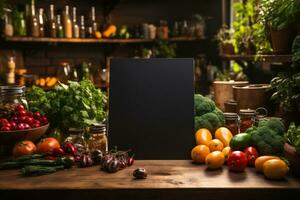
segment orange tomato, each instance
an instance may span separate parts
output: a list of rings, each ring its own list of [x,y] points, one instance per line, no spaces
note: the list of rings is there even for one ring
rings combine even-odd
[[[231,148],[228,146],[226,147],[222,150],[223,155],[224,153],[225,158],[225,162],[226,162],[231,151]]]
[[[208,145],[209,148],[211,152],[216,151],[222,151],[224,146],[222,142],[218,139],[214,139],[210,141]]]
[[[255,161],[255,167],[257,172],[263,172],[263,166],[264,162],[265,162],[272,159],[280,159],[279,157],[275,156],[262,156],[258,157]]]
[[[287,165],[283,160],[279,159],[272,159],[265,162],[264,161],[263,168],[263,172],[266,177],[270,179],[280,179],[284,178],[287,173],[289,170],[288,166]]]
[[[58,141],[54,138],[45,138],[41,140],[37,145],[37,153],[45,153],[53,151],[53,149],[58,148],[60,148],[60,145]]]
[[[225,161],[225,157],[223,153],[219,151],[215,151],[213,152],[212,152],[206,156],[205,162],[208,168],[211,169],[217,169],[219,168],[223,166],[221,165],[223,165]]]
[[[209,130],[205,128],[203,128],[199,129],[195,134],[195,138],[197,146],[198,145],[208,145],[209,141],[213,140],[212,139],[212,136]]]
[[[209,148],[205,145],[197,145],[197,146],[193,148],[191,152],[191,156],[192,160],[196,163],[204,163],[205,161],[206,156],[210,153],[210,152]]]
[[[231,132],[228,128],[224,127],[222,127],[218,128],[215,132],[215,138],[220,140],[223,144],[225,147],[229,146],[230,140],[231,140],[233,136]]]
[[[17,157],[25,155],[31,155],[35,153],[37,148],[36,147],[34,143],[30,141],[23,141],[16,143],[14,146],[13,151],[12,153],[14,157]]]

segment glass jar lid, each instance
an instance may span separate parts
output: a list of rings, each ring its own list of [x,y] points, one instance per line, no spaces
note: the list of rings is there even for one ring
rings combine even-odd
[[[237,120],[239,117],[237,113],[233,113],[227,112],[228,113],[224,113],[224,116],[226,120]]]
[[[68,130],[69,134],[74,135],[81,134],[85,131],[81,128],[69,128]]]
[[[0,95],[20,95],[24,93],[25,89],[25,87],[23,86],[0,86]]]
[[[255,110],[251,109],[240,109],[239,114],[242,116],[251,116],[249,117],[255,116],[256,112]]]
[[[90,132],[93,133],[97,133],[106,132],[106,125],[102,123],[98,123],[100,124],[93,124],[90,128]]]

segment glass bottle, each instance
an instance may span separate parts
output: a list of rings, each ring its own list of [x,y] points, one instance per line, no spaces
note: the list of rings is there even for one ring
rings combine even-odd
[[[175,21],[174,24],[172,32],[172,36],[174,37],[178,37],[179,35],[179,26],[177,21]]]
[[[67,4],[65,7],[65,11],[63,17],[64,34],[64,36],[67,38],[72,38],[72,22],[70,16],[69,10],[69,6]]]
[[[45,31],[44,27],[45,23],[44,13],[44,9],[42,8],[40,8],[39,11],[39,17],[38,15],[39,23],[39,37],[44,37],[45,35]]]
[[[93,5],[91,8],[91,20],[92,34],[94,38],[96,34],[96,33],[98,30],[98,25],[96,21],[95,7]]]
[[[14,31],[12,21],[12,17],[11,10],[8,11],[7,10],[4,16],[5,25],[4,30],[5,36],[6,36],[10,37],[14,35]]]
[[[187,36],[188,34],[188,25],[186,20],[184,20],[181,28],[181,36]]]
[[[57,32],[57,37],[59,38],[63,38],[64,36],[64,31],[63,27],[61,23],[61,15],[57,15],[56,19],[57,21],[56,28],[57,26],[57,30],[56,34]]]
[[[251,109],[241,109],[239,112],[241,122],[240,125],[240,132],[243,133],[254,124],[256,111]]]
[[[49,28],[49,36],[53,38],[57,37],[56,29],[56,25],[54,13],[54,5],[52,4],[50,4],[50,13]]]
[[[79,33],[79,27],[77,23],[77,20],[76,7],[73,7],[73,21],[72,19],[73,23],[72,26],[73,24],[73,37],[75,38],[79,38],[80,34]]]
[[[15,70],[16,66],[14,57],[10,57],[8,61],[8,71],[6,81],[7,79],[7,84],[13,85],[14,83],[15,85]]]
[[[90,132],[89,130],[90,137],[88,141],[89,150],[92,151],[97,150],[101,150],[102,153],[106,153],[108,150],[108,141],[107,137],[106,128],[105,124],[97,124],[90,127]]]
[[[35,13],[35,2],[36,1],[32,0],[31,5],[31,9],[30,24],[30,35],[33,37],[39,37],[39,24],[38,19]]]
[[[27,35],[26,22],[24,15],[24,12],[20,12],[20,23],[19,32],[19,36],[25,36]]]
[[[239,117],[237,113],[224,113],[225,121],[225,127],[226,127],[230,130],[233,135],[235,135],[239,133]]]
[[[80,38],[85,38],[86,37],[86,33],[85,26],[84,16],[82,15],[80,18]]]

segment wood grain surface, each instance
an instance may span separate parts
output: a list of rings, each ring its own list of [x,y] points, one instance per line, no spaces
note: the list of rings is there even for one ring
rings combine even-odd
[[[133,166],[112,174],[100,171],[98,166],[80,169],[76,168],[60,171],[54,174],[35,177],[20,177],[18,170],[0,171],[0,197],[7,198],[23,196],[27,193],[33,199],[40,199],[39,195],[43,195],[43,199],[50,199],[51,195],[67,196],[76,199],[80,199],[87,195],[92,199],[99,197],[100,194],[111,199],[117,199],[121,197],[128,199],[135,197],[146,199],[181,199],[187,197],[191,199],[200,199],[196,197],[205,195],[206,199],[223,198],[227,197],[232,199],[237,198],[242,194],[243,199],[253,199],[253,197],[262,197],[265,199],[274,199],[286,197],[300,193],[300,179],[289,177],[280,181],[273,181],[265,179],[263,175],[256,173],[254,169],[247,169],[245,173],[235,173],[229,172],[226,166],[219,170],[213,171],[206,170],[205,166],[201,165],[193,165],[191,161],[183,160],[171,160],[167,161],[163,160],[137,160]],[[135,180],[132,175],[133,170],[138,167],[144,167],[148,172],[148,178],[143,180]]]

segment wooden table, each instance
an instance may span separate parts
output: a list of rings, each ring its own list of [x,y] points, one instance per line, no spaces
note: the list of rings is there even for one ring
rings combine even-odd
[[[125,169],[113,174],[100,171],[98,166],[88,168],[63,170],[53,174],[36,177],[20,177],[17,170],[0,171],[0,199],[13,199],[17,198],[24,199],[24,197],[41,200],[48,199],[84,199],[88,200],[95,199],[187,199],[238,199],[242,200],[251,199],[287,199],[300,195],[300,179],[289,177],[281,181],[273,181],[265,179],[263,175],[255,173],[255,169],[247,169],[245,173],[235,173],[229,172],[226,166],[219,170],[213,171],[206,170],[204,165],[192,165],[191,161],[183,160],[160,161],[150,160],[140,160],[135,162],[134,166]],[[132,172],[136,167],[143,167],[147,169],[149,175],[147,179],[143,180],[137,180],[133,179]]]

